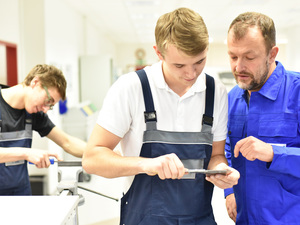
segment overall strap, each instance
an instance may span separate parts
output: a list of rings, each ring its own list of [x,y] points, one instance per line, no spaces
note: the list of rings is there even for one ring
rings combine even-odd
[[[1,106],[0,109],[0,132],[2,132],[2,119]],[[2,88],[2,87],[0,84],[0,93]]]
[[[2,120],[1,107],[0,108],[0,132],[2,132]]]
[[[146,111],[144,112],[144,116],[147,130],[156,130],[156,124],[157,120],[156,116],[156,112],[154,108],[154,105],[151,91],[148,79],[144,69],[143,69],[136,71],[136,72],[141,82],[143,92],[145,107]]]
[[[25,126],[25,130],[27,131],[31,131],[32,129],[32,115],[30,114],[26,111]]]
[[[214,78],[206,74],[206,91],[205,108],[205,112],[203,116],[202,124],[203,126],[202,131],[203,129],[203,128],[207,127],[206,125],[210,126],[210,130],[213,124],[213,115],[214,105],[214,101],[215,85]]]
[[[148,79],[146,74],[144,70],[142,70],[144,69],[136,71],[141,82],[144,97],[144,101],[146,110],[144,113],[145,120],[147,128],[147,130],[151,130],[156,129],[156,124],[157,120],[156,113],[154,106],[152,95]],[[215,85],[214,78],[206,74],[206,93],[205,108],[205,112],[203,116],[202,124],[203,126],[202,131],[207,129],[207,125],[211,128],[213,124],[213,117],[214,101]]]

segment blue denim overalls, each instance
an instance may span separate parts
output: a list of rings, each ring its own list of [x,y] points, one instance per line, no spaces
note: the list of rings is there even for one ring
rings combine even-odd
[[[205,180],[205,175],[201,174],[190,174],[186,175],[181,179],[172,180],[172,179],[161,180],[158,176],[149,176],[146,174],[137,174],[129,190],[123,197],[121,203],[121,219],[120,224],[131,225],[216,225],[214,218],[211,204],[211,200],[213,191],[213,184]],[[213,134],[211,133],[213,117],[214,93],[214,79],[206,74],[206,95],[205,114],[203,115],[202,128],[201,132],[175,132],[156,130],[156,113],[154,107],[151,91],[145,70],[137,71],[142,84],[146,110],[145,114],[146,130],[143,137],[143,144],[140,157],[152,158],[167,154],[174,153],[181,159],[186,168],[207,168],[211,156],[212,150]]]
[[[0,163],[0,195],[31,195],[31,190],[28,173],[27,166],[27,160],[22,160],[20,161],[5,163]],[[0,111],[0,147],[25,147],[30,148],[32,141],[32,122],[31,115],[27,113],[26,114],[25,126],[25,130],[9,132],[2,132],[2,121],[1,108]]]

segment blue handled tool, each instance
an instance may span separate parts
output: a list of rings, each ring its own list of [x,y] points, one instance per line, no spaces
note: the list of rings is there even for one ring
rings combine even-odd
[[[49,158],[51,166],[52,165],[53,165],[55,161],[54,158]],[[29,164],[34,164],[31,162],[29,162]]]

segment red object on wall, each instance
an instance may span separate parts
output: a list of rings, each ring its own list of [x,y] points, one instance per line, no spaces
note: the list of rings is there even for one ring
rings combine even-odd
[[[6,48],[6,55],[7,79],[7,84],[5,85],[12,86],[18,84],[18,79],[17,60],[17,45],[15,44],[10,43],[2,41],[0,41],[0,45],[4,45]]]

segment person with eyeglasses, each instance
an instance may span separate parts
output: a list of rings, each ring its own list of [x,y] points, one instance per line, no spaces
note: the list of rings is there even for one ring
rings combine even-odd
[[[81,157],[86,146],[86,142],[68,134],[53,124],[46,113],[61,99],[66,100],[66,89],[67,83],[62,71],[53,66],[45,65],[36,65],[25,78],[23,82],[14,86],[6,88],[0,88],[0,195],[31,195],[31,190],[27,167],[27,161],[35,164],[37,168],[46,168],[50,166],[50,162],[49,157],[54,157],[58,160],[62,160],[57,153],[50,150],[35,149],[31,148],[32,140],[32,130],[37,131],[41,137],[47,137],[73,156]]]

